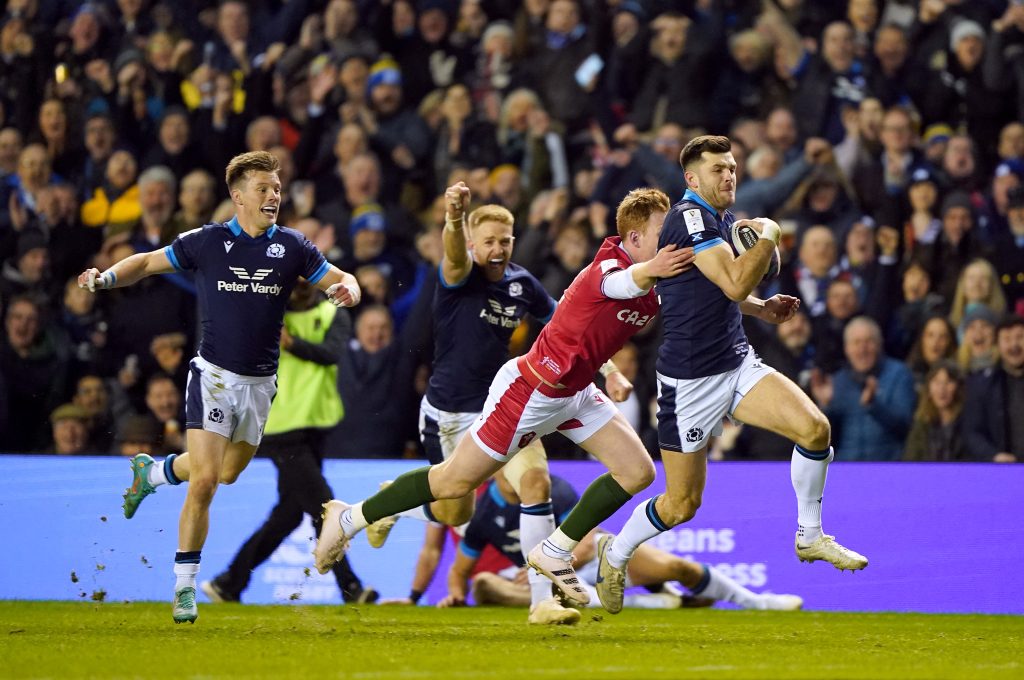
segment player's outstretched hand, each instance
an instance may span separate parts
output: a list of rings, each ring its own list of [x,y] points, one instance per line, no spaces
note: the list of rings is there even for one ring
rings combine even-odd
[[[105,275],[95,268],[90,268],[81,273],[78,278],[78,287],[87,289],[91,292],[101,289],[110,288],[113,280],[111,275]]]
[[[609,397],[616,402],[623,402],[627,400],[633,391],[633,384],[619,371],[612,373],[606,377],[605,389]]]
[[[466,606],[465,598],[449,594],[445,598],[438,602],[436,606],[440,608],[459,607]]]
[[[338,282],[327,288],[326,293],[330,301],[338,307],[353,307],[359,304],[361,297],[361,292],[358,286],[351,286]]]
[[[469,204],[471,196],[470,190],[464,183],[460,181],[446,189],[445,196],[446,218],[451,221],[457,221],[463,218],[465,210]]]
[[[650,276],[658,278],[667,278],[675,276],[690,268],[695,257],[693,248],[689,247],[680,249],[676,244],[669,244],[658,251],[654,258],[647,262],[646,273]]]
[[[765,300],[763,310],[760,318],[765,321],[774,324],[780,324],[792,318],[801,304],[799,298],[786,295],[778,294]]]

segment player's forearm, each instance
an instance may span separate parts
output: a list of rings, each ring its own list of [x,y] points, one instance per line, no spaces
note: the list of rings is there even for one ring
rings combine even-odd
[[[755,245],[734,260],[729,270],[731,282],[731,290],[725,290],[727,296],[734,301],[739,302],[746,301],[767,272],[775,246],[773,241],[766,239],[759,239]]]
[[[442,232],[443,244],[446,258],[455,269],[463,269],[470,263],[464,226],[465,218],[453,220],[446,218],[445,226]]]
[[[747,298],[739,303],[739,307],[742,314],[755,317],[759,317],[763,311],[765,303],[764,300],[749,294]]]
[[[103,286],[106,288],[116,288],[129,286],[152,274],[159,273],[149,266],[150,260],[150,253],[138,253],[119,261],[100,275],[104,278],[109,277],[109,284]]]
[[[609,298],[616,299],[633,299],[647,294],[652,286],[656,283],[657,278],[649,275],[647,271],[646,263],[637,263],[624,270],[616,271],[610,274],[603,280],[601,285],[603,294]]]
[[[465,601],[467,596],[470,573],[453,566],[449,571],[447,580],[448,592],[449,597]]]

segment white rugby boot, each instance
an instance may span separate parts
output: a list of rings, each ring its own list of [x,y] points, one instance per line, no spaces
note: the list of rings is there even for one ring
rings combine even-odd
[[[806,546],[800,546],[798,538],[795,544],[795,551],[801,562],[827,561],[840,570],[850,570],[854,571],[864,569],[868,564],[868,558],[837,543],[834,536],[823,534]]]

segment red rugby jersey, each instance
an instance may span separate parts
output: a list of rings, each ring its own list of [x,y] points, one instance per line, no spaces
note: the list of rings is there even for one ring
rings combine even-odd
[[[600,366],[610,359],[631,337],[652,321],[658,312],[659,304],[654,289],[637,298],[622,300],[606,297],[602,291],[602,280],[613,272],[628,268],[633,263],[628,253],[621,246],[621,240],[618,236],[605,239],[593,262],[580,272],[564,294],[551,320],[542,330],[537,340],[525,358],[543,379],[553,385],[564,385],[568,394],[577,392],[592,382]]]

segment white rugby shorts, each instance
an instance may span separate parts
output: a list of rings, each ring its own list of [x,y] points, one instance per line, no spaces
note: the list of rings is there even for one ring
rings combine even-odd
[[[525,359],[521,358],[506,361],[493,380],[482,412],[470,428],[470,433],[478,445],[495,460],[504,463],[538,437],[558,431],[578,445],[588,439],[619,413],[608,397],[592,383],[578,392],[554,388],[543,383],[525,364]]]
[[[210,363],[197,355],[191,362],[186,389],[186,429],[200,429],[216,433],[234,442],[244,441],[255,446],[259,445],[273,398],[276,393],[276,376],[246,376],[234,373]]]
[[[475,412],[450,412],[439,409],[432,405],[424,394],[420,404],[419,419],[420,436],[427,458],[431,464],[439,464],[451,456],[460,440],[481,413]]]
[[[700,451],[707,443],[708,437],[720,435],[722,431],[722,420],[727,415],[731,417],[739,403],[758,381],[776,370],[762,362],[751,347],[738,367],[728,372],[694,379],[676,379],[658,373],[658,432],[660,449],[688,453]]]

